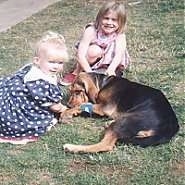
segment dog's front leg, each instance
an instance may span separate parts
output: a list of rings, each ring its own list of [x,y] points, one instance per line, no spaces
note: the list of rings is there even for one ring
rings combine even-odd
[[[79,153],[77,152],[88,153],[92,153],[103,152],[112,151],[118,138],[117,139],[117,135],[114,133],[115,132],[109,129],[107,129],[103,138],[99,143],[90,145],[81,145],[67,144],[63,145],[64,150],[68,152]]]
[[[81,114],[82,111],[80,107],[78,105],[77,107],[71,108],[66,110],[60,114],[60,119],[63,123],[67,123],[70,122],[70,121],[73,117],[78,115]]]
[[[101,116],[105,116],[105,114],[102,107],[103,107],[102,104],[93,104],[93,112],[96,114]]]

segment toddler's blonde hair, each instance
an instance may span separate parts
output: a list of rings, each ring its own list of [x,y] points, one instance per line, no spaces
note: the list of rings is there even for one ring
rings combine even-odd
[[[40,40],[39,39],[37,43],[36,43],[34,52],[34,56],[39,56],[40,53],[43,47],[44,46],[48,44],[54,45],[56,48],[61,49],[61,51],[63,54],[63,59],[66,63],[68,60],[68,54],[67,49],[63,35],[60,34],[52,31],[48,31],[44,33]]]

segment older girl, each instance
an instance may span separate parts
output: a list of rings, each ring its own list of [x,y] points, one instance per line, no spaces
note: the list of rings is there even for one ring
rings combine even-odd
[[[129,56],[126,47],[126,37],[125,33],[126,21],[127,17],[126,16],[126,11],[124,5],[119,3],[113,2],[106,2],[99,11],[96,18],[95,22],[87,25],[84,31],[82,38],[78,44],[77,53],[78,62],[75,69],[72,73],[65,75],[62,82],[64,85],[70,83],[74,80],[76,75],[81,71],[81,69],[87,72],[98,71],[105,68],[104,73],[111,75],[121,75],[123,70],[128,66],[129,62]]]

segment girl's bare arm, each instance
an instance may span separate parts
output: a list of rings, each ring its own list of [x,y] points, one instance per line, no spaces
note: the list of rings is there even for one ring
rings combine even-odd
[[[92,70],[88,62],[86,56],[87,58],[87,54],[89,46],[91,42],[95,37],[96,32],[95,31],[94,27],[90,26],[92,27],[85,28],[87,29],[85,30],[82,38],[79,45],[77,57],[78,57],[78,60],[81,66],[84,70],[84,71],[89,72],[93,71]]]
[[[121,61],[123,57],[123,55],[126,49],[126,38],[125,34],[121,34],[117,36],[116,42],[115,55],[113,59],[106,72],[107,72],[108,75],[115,75],[115,73],[116,69],[121,62]]]

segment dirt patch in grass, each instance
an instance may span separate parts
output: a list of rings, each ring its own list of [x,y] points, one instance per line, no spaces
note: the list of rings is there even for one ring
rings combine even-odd
[[[109,179],[112,180],[115,178],[116,178],[117,184],[125,184],[128,177],[132,175],[132,170],[127,167],[126,167],[122,165],[108,165],[98,164],[100,165],[90,163],[86,161],[72,160],[68,166],[70,173],[78,173],[86,171],[87,172],[94,173],[98,173],[103,175]]]
[[[183,160],[184,161],[175,162],[177,163],[173,164],[172,170],[172,174],[176,176],[180,176],[185,174],[185,161]]]
[[[16,181],[16,176],[12,175],[14,174],[6,173],[0,173],[0,184],[6,184],[4,183],[8,184],[9,182],[9,184]]]
[[[30,178],[30,179],[27,184],[30,185],[38,185],[45,184],[54,185],[55,183],[53,181],[52,174],[48,173],[50,172],[45,171],[41,171],[36,174],[34,171],[32,175],[33,178]],[[31,177],[31,175],[26,173],[25,175]]]
[[[41,183],[45,183],[52,184],[49,182],[52,182],[52,178],[50,174],[46,173],[41,173],[37,176],[40,178],[32,182],[30,182],[30,185],[40,185]]]
[[[176,84],[174,88],[174,91],[179,94],[182,94],[182,96],[185,92],[184,81],[183,81],[176,83]]]
[[[18,146],[16,147],[11,150],[7,151],[7,154],[15,156],[15,155],[19,155],[24,153],[25,146]]]

